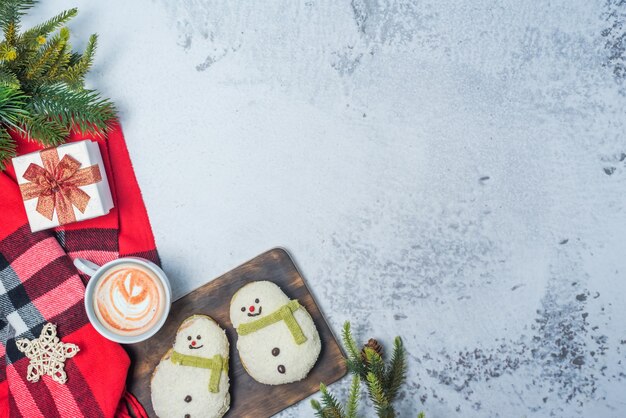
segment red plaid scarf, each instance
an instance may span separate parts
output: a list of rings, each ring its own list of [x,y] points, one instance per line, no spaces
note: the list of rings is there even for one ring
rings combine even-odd
[[[86,276],[79,275],[72,262],[76,256],[101,264],[121,256],[135,255],[158,262],[153,235],[120,127],[116,124],[109,133],[106,141],[99,142],[116,207],[106,216],[32,234],[26,219],[21,197],[12,167],[0,173],[0,417],[146,417],[145,413],[136,400],[125,391],[125,381],[130,361],[122,346],[105,339],[91,326],[85,312],[83,299]],[[29,360],[15,347],[16,338],[37,338],[46,322],[56,323],[59,337],[65,342],[77,344],[81,352],[64,363],[68,378],[66,385],[57,384],[47,375],[34,384],[25,380]],[[38,150],[35,144],[18,138],[18,152],[22,154]],[[76,141],[90,137],[74,132],[69,140]]]

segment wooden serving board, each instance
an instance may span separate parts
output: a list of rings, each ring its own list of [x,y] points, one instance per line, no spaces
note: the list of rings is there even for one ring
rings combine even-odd
[[[216,320],[226,331],[230,344],[230,379],[231,407],[226,417],[238,417],[262,418],[271,416],[313,394],[318,391],[320,382],[330,384],[344,376],[347,372],[342,351],[302,277],[287,252],[282,249],[272,249],[203,286],[175,302],[172,306],[169,317],[162,329],[154,336],[146,341],[126,346],[131,358],[131,369],[129,375],[128,388],[139,400],[150,416],[156,416],[152,407],[150,392],[150,380],[153,371],[163,355],[172,347],[177,329],[184,319],[194,314],[206,314]],[[319,332],[322,343],[320,358],[305,380],[285,385],[275,386],[264,385],[255,381],[245,372],[236,349],[237,334],[229,319],[229,306],[232,295],[246,283],[260,280],[268,280],[274,282],[292,299],[298,299],[311,315]]]

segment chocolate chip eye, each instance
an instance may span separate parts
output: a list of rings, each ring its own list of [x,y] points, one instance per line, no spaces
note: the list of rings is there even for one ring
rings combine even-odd
[[[260,302],[258,298],[256,300],[255,298],[255,303],[259,304],[258,303]]]
[[[241,310],[243,312],[245,312],[246,308],[244,307],[242,307]]]
[[[201,335],[197,335],[197,339],[200,340],[201,339]]]
[[[187,339],[190,340],[193,338],[190,336],[188,336]]]

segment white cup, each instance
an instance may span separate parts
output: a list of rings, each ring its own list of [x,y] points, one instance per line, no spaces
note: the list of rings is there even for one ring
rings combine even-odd
[[[84,300],[86,312],[91,323],[100,334],[109,340],[125,344],[131,344],[146,340],[155,334],[164,324],[170,311],[172,294],[170,284],[168,278],[160,267],[148,260],[137,257],[124,257],[109,262],[101,266],[84,259],[78,258],[74,260],[74,264],[78,270],[91,277],[86,287]],[[121,335],[114,332],[105,327],[97,317],[94,307],[94,292],[101,277],[106,273],[116,266],[121,264],[136,264],[141,268],[146,269],[153,273],[161,282],[164,292],[165,301],[163,310],[159,319],[153,326],[143,333],[136,335]]]

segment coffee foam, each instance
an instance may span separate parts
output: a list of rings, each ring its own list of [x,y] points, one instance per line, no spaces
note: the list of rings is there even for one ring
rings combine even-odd
[[[123,336],[134,336],[142,334],[150,330],[158,321],[165,310],[165,291],[162,283],[158,276],[150,270],[142,265],[133,263],[124,263],[115,266],[101,275],[95,287],[93,307],[97,318],[103,326],[113,333]]]

